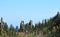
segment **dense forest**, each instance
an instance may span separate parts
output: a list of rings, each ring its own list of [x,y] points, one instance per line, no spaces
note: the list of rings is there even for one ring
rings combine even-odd
[[[33,22],[34,21],[30,20],[29,23],[24,24],[24,23],[23,19],[20,24],[20,28],[19,29],[17,25],[15,29],[14,27],[11,23],[10,27],[8,27],[7,23],[3,21],[3,18],[1,18],[0,23],[0,37],[56,37],[60,37],[60,15],[58,11],[57,14],[53,17],[49,19],[45,19],[41,22],[39,22],[34,25],[33,26]],[[22,35],[23,33],[24,35],[25,36]],[[32,34],[32,35],[31,36],[31,34]],[[27,35],[29,36],[26,36]],[[40,35],[41,36],[39,36],[39,35]]]

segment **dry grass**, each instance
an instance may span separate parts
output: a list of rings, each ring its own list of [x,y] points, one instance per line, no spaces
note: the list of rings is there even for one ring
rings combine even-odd
[[[21,32],[18,33],[18,35],[16,35],[16,37],[43,37],[43,35],[42,34],[39,34],[39,35],[33,35],[33,34],[25,34],[25,33]],[[5,37],[9,37],[8,35],[5,35]],[[4,37],[4,34],[1,36],[0,37]],[[12,37],[10,36],[10,37]]]

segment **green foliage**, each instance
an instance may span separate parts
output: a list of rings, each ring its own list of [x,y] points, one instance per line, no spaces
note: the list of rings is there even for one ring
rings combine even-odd
[[[44,36],[47,37],[60,37],[60,14],[57,14],[56,16],[48,20],[48,19],[43,20],[41,24],[41,22],[36,23],[35,26],[32,24],[31,25],[32,21],[32,19],[28,24],[27,22],[24,26],[24,31],[28,30],[27,31],[29,32],[28,37],[34,37],[36,36],[30,34],[33,33],[31,34],[35,33],[33,34],[37,35],[41,33],[40,31],[42,31]],[[9,33],[7,34],[11,37],[15,37],[17,34],[18,33],[19,35],[18,31],[19,29],[17,25],[15,29],[11,23],[10,28],[8,27],[7,23],[4,23],[4,28],[1,28],[2,26],[0,22],[0,35],[1,33],[5,35],[5,34]],[[20,31],[23,31],[21,25],[20,27]],[[3,22],[1,18],[2,24]],[[23,21],[23,23],[24,23],[24,22]],[[31,28],[31,26],[32,26],[32,27]]]
[[[36,37],[33,35],[29,34],[28,37]]]
[[[6,31],[8,31],[8,27],[7,23],[4,23],[4,31],[8,32]]]
[[[10,29],[8,30],[13,31],[14,31],[14,28],[12,24],[10,25]]]

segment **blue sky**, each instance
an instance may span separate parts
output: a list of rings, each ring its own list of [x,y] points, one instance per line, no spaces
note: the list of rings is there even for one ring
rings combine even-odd
[[[58,11],[60,11],[60,0],[0,0],[0,18],[3,17],[4,21],[7,22],[7,23],[10,27],[10,24],[13,24],[14,28],[16,26],[20,26],[21,19],[22,20],[26,21],[24,22],[27,23],[28,23],[30,19],[33,20],[33,23],[36,23],[43,20],[44,19],[50,19],[48,18],[52,17],[57,14]]]

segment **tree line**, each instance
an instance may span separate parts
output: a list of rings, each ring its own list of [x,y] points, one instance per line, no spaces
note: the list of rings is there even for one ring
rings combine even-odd
[[[11,36],[16,37],[16,34],[17,36],[19,32],[25,32],[23,33],[28,34],[33,33],[35,35],[39,35],[41,33],[46,37],[60,37],[60,15],[58,11],[57,14],[53,17],[49,19],[46,19],[41,22],[36,23],[35,26],[32,24],[32,20],[29,21],[31,22],[24,24],[24,22],[23,20],[21,24],[20,22],[20,27],[19,29],[17,25],[15,29],[14,27],[11,23],[10,28],[8,27],[7,23],[4,23],[4,26],[3,31],[0,26],[0,36],[3,32],[4,33],[10,36],[11,37]]]

